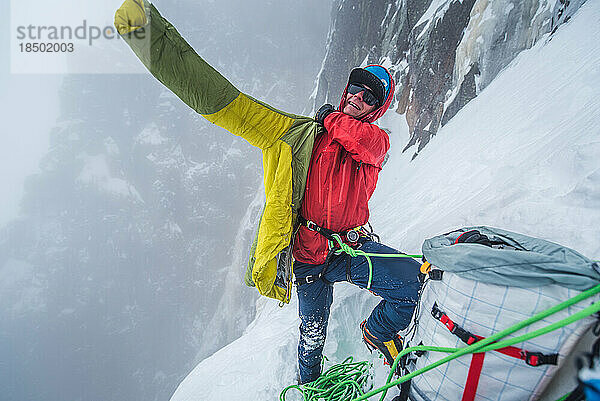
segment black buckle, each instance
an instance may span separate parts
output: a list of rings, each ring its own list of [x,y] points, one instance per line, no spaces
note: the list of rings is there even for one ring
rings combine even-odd
[[[301,285],[313,283],[322,278],[322,273],[321,273],[317,275],[309,275],[305,277],[301,278],[296,278],[295,283],[297,285]]]
[[[444,314],[439,308],[436,302],[435,301],[431,311],[432,316],[436,319],[439,320],[440,320]]]
[[[471,333],[459,326],[455,326],[455,328],[453,332],[459,339],[465,343],[465,344],[470,345],[478,341],[478,339]]]
[[[319,226],[314,222],[309,220],[307,220],[306,223],[306,227],[311,231],[318,231]]]
[[[558,354],[546,355],[540,352],[530,352],[526,351],[524,354],[524,360],[527,365],[535,367],[542,365],[550,364],[553,365],[557,365],[558,359]]]
[[[419,350],[414,352],[417,357],[422,357],[420,356],[426,355],[424,354],[428,351]],[[423,346],[424,345],[422,341],[421,341],[416,345],[421,346]]]
[[[443,278],[443,270],[437,269],[432,269],[428,274],[429,278],[434,281],[441,281]]]

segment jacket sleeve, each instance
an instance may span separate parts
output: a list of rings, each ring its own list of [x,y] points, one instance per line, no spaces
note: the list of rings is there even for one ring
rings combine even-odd
[[[381,168],[385,155],[389,149],[389,138],[385,131],[373,124],[362,122],[352,117],[340,112],[335,112],[326,117],[324,121],[324,125],[327,131],[332,135],[334,140],[341,144],[354,160]]]
[[[163,18],[155,7],[144,0],[126,0],[115,16],[115,25],[123,38],[142,62],[155,77],[189,106],[211,122],[224,128],[234,134],[242,137],[253,145],[263,149],[270,147],[289,129],[298,116],[280,111],[241,92],[216,70],[198,55],[195,51],[171,24]]]

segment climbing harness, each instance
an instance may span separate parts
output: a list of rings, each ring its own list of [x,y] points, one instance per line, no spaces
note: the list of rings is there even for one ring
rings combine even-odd
[[[363,256],[367,261],[369,269],[369,276],[366,289],[370,289],[372,283],[373,273],[373,267],[371,258],[376,257],[417,258],[422,258],[424,255],[409,255],[401,253],[386,254],[382,253],[368,253],[354,248],[343,240],[344,237],[355,246],[359,243],[361,238],[373,238],[378,236],[372,232],[368,232],[364,226],[340,232],[336,232],[319,226],[310,220],[306,220],[303,216],[299,216],[298,220],[300,224],[306,226],[309,230],[317,232],[325,237],[329,242],[330,253],[327,257],[346,254],[348,258]],[[325,271],[323,271],[317,275],[309,276],[311,281],[306,281],[302,279],[297,279],[296,282],[302,284],[324,278]],[[348,281],[351,282],[349,267],[350,265],[350,259],[348,259],[346,272]],[[357,241],[351,241],[350,238],[355,238]]]

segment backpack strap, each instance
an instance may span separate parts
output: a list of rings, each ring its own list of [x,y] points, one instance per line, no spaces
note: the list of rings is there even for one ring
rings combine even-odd
[[[510,346],[506,347],[495,350],[495,351],[524,361],[527,365],[535,367],[545,365],[557,365],[558,359],[558,354],[544,354],[540,352],[531,352],[515,347]],[[433,317],[443,323],[448,329],[448,330],[466,344],[470,345],[484,338],[468,331],[458,325],[448,317],[448,315],[439,308],[435,301],[431,312]]]
[[[508,356],[523,360],[527,365],[535,367],[545,365],[557,365],[558,359],[558,354],[545,354],[538,352],[531,352],[511,346],[508,346],[494,351]],[[485,357],[485,353],[473,353],[461,401],[473,401],[476,395]],[[470,345],[485,338],[474,334],[464,329],[449,318],[447,314],[438,307],[437,302],[434,302],[431,313],[434,318],[438,320],[446,326],[450,332],[456,336],[462,341],[468,345]]]

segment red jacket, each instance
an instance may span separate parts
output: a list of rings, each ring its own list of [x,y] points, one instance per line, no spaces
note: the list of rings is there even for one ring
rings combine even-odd
[[[333,112],[323,121],[327,132],[316,138],[309,168],[305,193],[301,211],[302,216],[320,226],[338,232],[366,224],[369,219],[368,202],[374,191],[384,158],[389,148],[389,140],[387,134],[375,125],[361,121],[340,112]],[[320,234],[301,225],[296,236],[293,254],[294,258],[301,262],[316,264],[324,263],[328,252],[328,241]]]

